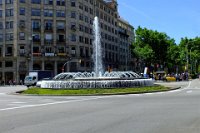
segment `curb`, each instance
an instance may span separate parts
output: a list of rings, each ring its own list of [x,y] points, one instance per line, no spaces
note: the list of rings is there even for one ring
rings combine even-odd
[[[138,94],[142,94],[155,93],[164,92],[168,92],[180,89],[182,87],[167,87],[171,89],[167,90],[158,91],[154,90],[156,91],[142,92],[136,92],[130,93],[132,92],[128,93],[118,93],[112,94],[108,93],[102,94],[92,94],[78,95],[44,95],[30,94],[20,94],[25,90],[18,91],[13,93],[9,93],[13,95],[30,96],[103,96],[118,95],[128,95],[133,94],[131,95]]]

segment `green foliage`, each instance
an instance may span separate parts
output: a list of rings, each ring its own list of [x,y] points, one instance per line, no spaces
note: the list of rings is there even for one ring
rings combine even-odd
[[[191,73],[198,73],[198,69],[200,62],[200,37],[197,37],[193,39],[189,39],[186,37],[187,38],[182,38],[180,44],[179,43],[180,55],[180,60],[183,62],[180,62],[180,65],[186,65],[187,63],[187,59],[189,64],[188,64],[190,68],[189,68]]]
[[[33,88],[29,88],[29,89],[24,91],[22,94],[26,94],[43,95],[97,95],[114,94],[123,94],[140,93],[154,92],[161,91],[166,91],[170,89],[163,86],[154,86],[152,87],[145,87],[127,88],[120,88],[100,89],[66,89],[61,89],[57,90],[49,89]]]
[[[137,57],[142,59],[144,60],[146,64],[160,64],[164,65],[168,60],[173,60],[174,57],[179,55],[176,54],[178,53],[173,53],[173,50],[176,49],[176,45],[174,39],[169,39],[171,38],[164,33],[162,33],[157,31],[149,30],[145,28],[138,27],[138,28],[136,31],[136,39],[133,47],[131,47],[135,49],[132,50],[135,55],[137,55]]]
[[[164,33],[152,30],[145,28],[138,27],[136,30],[136,37],[132,47],[132,52],[134,56],[135,57],[143,60],[148,67],[152,64],[158,64],[162,65],[172,72],[176,71],[175,67],[179,67],[179,71],[184,71],[187,61],[189,61],[189,67],[193,68],[193,71],[197,71],[199,67],[200,61],[200,38],[198,37],[197,37],[193,39],[189,39],[186,37],[181,39],[180,45],[176,45],[175,40],[171,38]]]

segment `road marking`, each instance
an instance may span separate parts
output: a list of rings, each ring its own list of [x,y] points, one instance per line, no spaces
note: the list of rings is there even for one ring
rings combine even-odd
[[[0,93],[0,95],[7,95],[4,93]]]
[[[19,109],[28,108],[39,107],[51,105],[62,104],[66,103],[81,102],[86,101],[95,100],[103,98],[104,97],[96,97],[94,98],[82,99],[78,100],[64,101],[54,102],[50,103],[40,104],[26,105],[14,107],[0,109],[0,111],[5,111]]]
[[[10,102],[13,104],[23,104],[28,102]]]
[[[190,90],[185,93],[192,93],[194,91]]]

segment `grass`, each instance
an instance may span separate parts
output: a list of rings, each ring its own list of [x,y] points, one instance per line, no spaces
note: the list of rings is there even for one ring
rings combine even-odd
[[[119,94],[124,94],[143,93],[154,92],[165,91],[170,90],[170,88],[162,86],[154,86],[152,87],[147,87],[129,88],[121,88],[103,89],[67,89],[69,90],[61,89],[57,90],[53,89],[48,89],[34,88],[30,88],[22,92],[22,94],[26,94],[43,95],[76,95],[106,95],[110,94],[114,95]]]

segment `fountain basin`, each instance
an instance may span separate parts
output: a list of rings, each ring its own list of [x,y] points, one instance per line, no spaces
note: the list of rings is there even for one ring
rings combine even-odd
[[[107,79],[99,79],[96,78],[92,79],[79,79],[63,81],[64,80],[60,80],[42,81],[41,84],[41,88],[61,89],[83,89],[101,88],[126,88],[142,86],[153,86],[153,80],[151,79],[111,79],[113,80]]]

